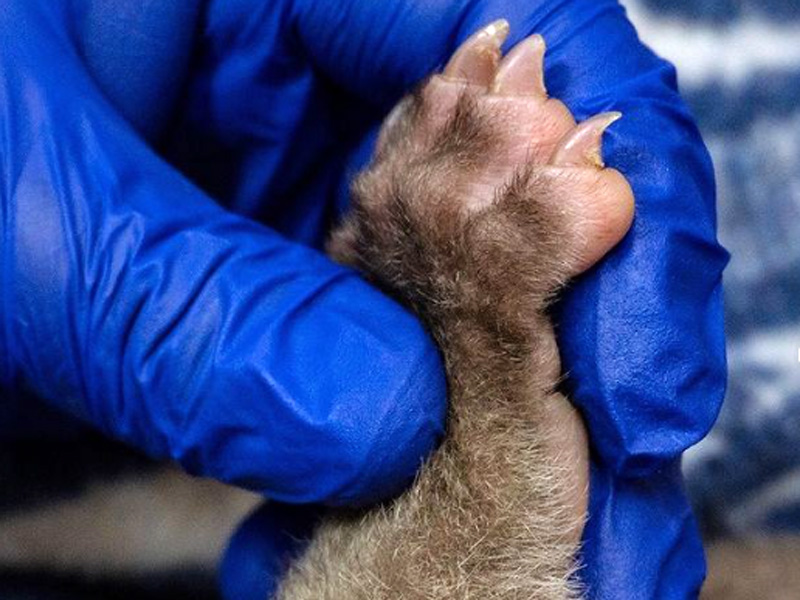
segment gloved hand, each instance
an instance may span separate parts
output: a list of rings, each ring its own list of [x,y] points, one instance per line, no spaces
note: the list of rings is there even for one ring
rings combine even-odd
[[[445,402],[444,380],[438,352],[414,317],[349,271],[330,262],[318,252],[218,206],[148,147],[122,114],[155,140],[171,110],[194,31],[186,1],[171,3],[80,3],[10,0],[0,7],[0,372],[2,433],[19,437],[21,423],[40,410],[20,393],[31,390],[57,408],[155,456],[176,459],[186,470],[243,486],[282,501],[356,505],[398,493],[411,478],[442,432]],[[272,220],[303,242],[321,233],[329,210],[321,188],[303,223],[287,228],[283,216]],[[250,197],[268,208],[295,198],[294,190],[274,188]],[[245,171],[231,182],[231,192],[258,187]],[[288,185],[305,159],[283,165],[281,184]],[[281,145],[293,137],[287,132],[275,132]],[[253,110],[261,110],[262,99],[253,98]],[[250,127],[261,127],[255,114]]]
[[[708,156],[677,93],[673,70],[642,46],[615,0],[496,0],[420,3],[403,0],[313,0],[174,2],[57,3],[10,0],[0,15],[0,194],[0,372],[6,387],[26,385],[66,410],[157,456],[174,456],[189,470],[232,481],[287,501],[362,502],[397,490],[440,431],[443,389],[437,358],[414,320],[351,276],[293,241],[318,247],[332,219],[346,207],[346,177],[368,158],[379,121],[404,91],[441,64],[466,35],[495,18],[506,17],[513,27],[509,45],[536,30],[548,40],[547,79],[552,94],[563,99],[579,118],[613,108],[626,114],[605,141],[606,162],[625,173],[637,195],[637,218],[627,240],[567,294],[560,311],[560,344],[572,384],[568,391],[587,417],[594,453],[590,522],[586,529],[583,577],[593,598],[684,598],[697,590],[703,573],[702,549],[680,484],[679,453],[705,434],[718,410],[724,379],[719,275],[726,257],[714,240],[713,180]],[[234,539],[223,566],[223,585],[229,598],[264,597],[314,515],[279,505],[256,513]],[[144,144],[120,113],[216,200],[237,213],[269,223],[271,231],[216,206]]]

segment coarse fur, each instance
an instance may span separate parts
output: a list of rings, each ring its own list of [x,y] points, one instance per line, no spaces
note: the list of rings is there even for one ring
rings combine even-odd
[[[354,182],[352,210],[330,240],[329,251],[336,260],[361,270],[368,279],[419,314],[442,350],[448,378],[450,403],[446,439],[423,468],[412,488],[392,503],[362,512],[334,512],[323,521],[305,553],[289,570],[276,596],[282,600],[555,600],[581,595],[573,576],[581,516],[572,511],[568,457],[551,451],[547,414],[549,404],[567,401],[555,391],[560,371],[558,353],[545,308],[574,269],[575,257],[565,216],[545,200],[555,192],[533,166],[521,168],[496,191],[492,202],[474,203],[469,186],[500,142],[494,132],[498,114],[485,110],[465,88],[450,116],[437,126],[423,90],[405,99],[384,127],[375,160]]]

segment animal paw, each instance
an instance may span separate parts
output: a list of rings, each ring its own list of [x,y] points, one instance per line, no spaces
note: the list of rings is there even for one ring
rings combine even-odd
[[[501,50],[508,32],[508,23],[500,20],[480,30],[463,43],[440,74],[434,75],[415,93],[403,99],[386,120],[381,131],[374,161],[354,183],[352,214],[334,236],[330,248],[334,256],[363,270],[378,283],[422,313],[453,307],[481,310],[479,306],[505,304],[512,313],[538,297],[543,302],[568,279],[589,268],[622,238],[633,221],[633,195],[626,179],[616,170],[603,166],[602,135],[621,115],[615,112],[603,113],[578,124],[564,103],[548,96],[544,76],[545,41],[538,35],[529,36],[503,56]]]

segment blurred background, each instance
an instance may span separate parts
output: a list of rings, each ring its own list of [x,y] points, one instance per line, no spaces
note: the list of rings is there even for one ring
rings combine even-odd
[[[710,435],[687,455],[684,464],[687,484],[709,551],[709,579],[704,592],[705,598],[800,599],[800,0],[622,0],[645,43],[677,65],[681,90],[694,112],[714,160],[718,182],[719,237],[733,256],[724,278],[730,379],[727,396],[719,420]]]

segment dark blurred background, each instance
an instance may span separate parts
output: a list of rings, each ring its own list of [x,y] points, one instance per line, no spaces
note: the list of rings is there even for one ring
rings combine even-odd
[[[709,598],[800,599],[800,0],[622,0],[646,44],[677,65],[681,90],[691,106],[714,159],[718,181],[719,237],[733,256],[724,278],[730,383],[720,418],[709,437],[687,454],[684,464],[687,485],[707,543],[710,575],[705,594]]]

